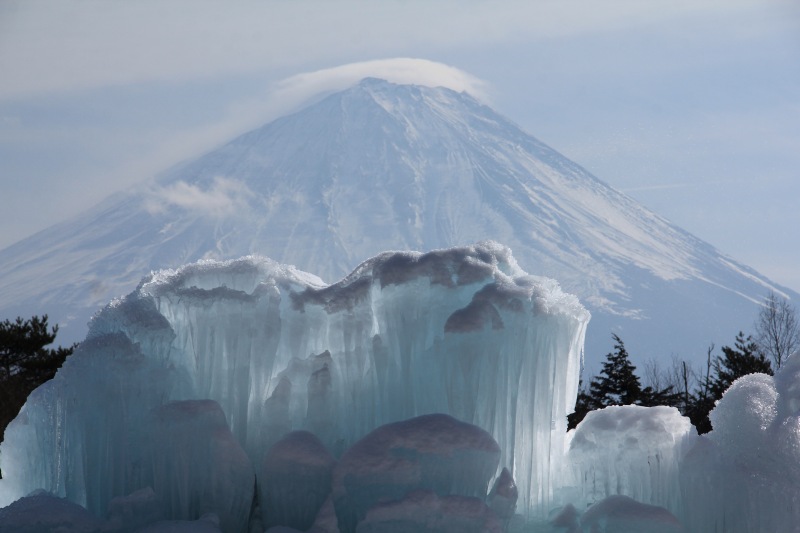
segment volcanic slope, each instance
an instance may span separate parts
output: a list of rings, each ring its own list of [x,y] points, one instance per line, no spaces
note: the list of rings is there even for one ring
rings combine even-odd
[[[61,341],[82,339],[89,316],[112,298],[129,292],[149,271],[207,258],[231,258],[258,253],[322,276],[328,283],[339,280],[362,261],[384,250],[428,250],[490,239],[509,245],[523,270],[557,279],[565,290],[577,294],[592,313],[586,344],[587,363],[593,370],[612,347],[611,332],[619,333],[636,363],[650,357],[669,358],[672,354],[703,363],[708,343],[731,343],[736,333],[751,326],[760,301],[770,289],[796,300],[799,295],[774,283],[620,193],[471,96],[447,89],[395,84],[370,78],[248,133],[211,152],[177,166],[132,191],[114,196],[82,215],[41,232],[0,251],[0,317],[48,313],[52,322],[63,324]]]

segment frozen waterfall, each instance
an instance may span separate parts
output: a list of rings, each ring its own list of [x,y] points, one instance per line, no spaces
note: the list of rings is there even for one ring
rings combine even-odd
[[[508,468],[518,489],[517,512],[533,515],[550,510],[554,474],[561,471],[567,416],[575,402],[584,336],[589,315],[574,296],[563,293],[555,281],[523,273],[506,247],[491,242],[428,253],[385,253],[367,261],[339,283],[328,286],[315,277],[259,257],[226,262],[203,262],[150,275],[132,294],[111,303],[92,320],[89,335],[53,380],[35,391],[8,430],[0,451],[0,507],[39,488],[82,505],[102,517],[111,503],[149,487],[158,494],[167,519],[197,519],[205,510],[214,509],[224,531],[245,529],[255,484],[269,449],[290,431],[310,431],[336,457],[378,426],[439,412],[487,431],[498,445],[498,470]],[[216,465],[209,471],[194,472],[191,462]],[[418,495],[414,505],[440,501]],[[207,499],[224,499],[224,513]]]

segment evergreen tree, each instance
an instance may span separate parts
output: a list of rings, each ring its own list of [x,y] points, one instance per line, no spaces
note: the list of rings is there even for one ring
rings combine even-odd
[[[0,441],[2,440],[6,426],[18,413],[30,392],[46,381],[52,378],[67,356],[71,354],[76,345],[66,348],[60,347],[53,349],[44,348],[54,341],[58,330],[58,325],[48,328],[48,315],[24,320],[19,316],[15,321],[5,320],[0,323]]]
[[[685,404],[681,393],[675,391],[673,386],[669,386],[663,389],[655,389],[649,386],[642,389],[636,404],[647,407],[660,406],[670,406],[679,408]]]
[[[707,433],[713,429],[709,417],[710,411],[715,407],[716,403],[735,380],[745,375],[753,373],[760,373],[773,374],[770,362],[760,350],[750,335],[745,338],[743,331],[738,333],[733,347],[722,346],[722,356],[716,356],[712,363],[711,353],[713,346],[708,351],[708,363],[705,375],[701,377],[699,387],[693,392],[686,414],[700,434]]]
[[[615,342],[614,352],[607,354],[607,359],[603,366],[601,373],[590,384],[589,393],[592,403],[599,408],[614,405],[627,405],[637,403],[640,399],[642,391],[640,381],[635,372],[636,368],[629,360],[629,356],[621,339],[615,334],[611,334]]]
[[[673,391],[673,385],[662,389],[656,389],[650,386],[642,388],[639,378],[636,373],[636,368],[631,362],[623,342],[616,334],[612,334],[615,343],[613,352],[607,354],[601,373],[592,380],[587,392],[581,380],[574,413],[568,416],[568,429],[572,429],[577,426],[590,411],[616,405],[635,405],[650,406],[663,405],[678,406],[682,401],[680,393]]]
[[[743,332],[739,332],[733,348],[726,346],[722,347],[722,356],[717,358],[714,364],[715,377],[711,386],[711,392],[714,400],[718,400],[736,379],[748,374],[757,373],[773,374],[770,362],[760,350],[751,335],[745,338]]]
[[[567,430],[574,429],[590,411],[601,407],[595,406],[591,396],[587,392],[583,384],[582,378],[579,383],[578,393],[574,412],[568,415],[568,423]]]

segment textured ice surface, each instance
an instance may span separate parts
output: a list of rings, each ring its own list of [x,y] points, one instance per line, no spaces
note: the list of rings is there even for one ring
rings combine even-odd
[[[221,408],[233,437],[218,442],[232,452],[238,442],[256,466],[267,451],[288,430],[308,430],[319,436],[328,449],[337,454],[380,425],[432,413],[443,412],[489,431],[500,446],[500,465],[511,469],[519,490],[518,510],[527,513],[549,508],[552,478],[562,454],[567,412],[574,406],[587,313],[575,297],[563,293],[556,282],[522,273],[508,249],[493,243],[427,253],[385,253],[367,261],[336,285],[324,286],[318,278],[265,259],[251,258],[227,262],[204,262],[147,277],[135,292],[111,304],[92,321],[89,336],[51,382],[36,390],[9,429],[0,451],[0,496],[4,505],[40,487],[83,505],[98,515],[105,514],[110,500],[146,487],[141,450],[154,414],[171,401],[214,400]],[[195,472],[187,469],[176,486],[188,491]],[[159,498],[184,502],[189,494],[161,494],[153,487]],[[246,470],[235,451],[236,478]],[[170,465],[162,464],[151,477],[157,480]],[[238,503],[252,486],[232,495]],[[219,478],[206,479],[215,488]]]

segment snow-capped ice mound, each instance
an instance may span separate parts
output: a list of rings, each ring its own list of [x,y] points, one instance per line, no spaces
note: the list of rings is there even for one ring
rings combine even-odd
[[[774,378],[775,385],[779,393],[777,405],[778,408],[777,415],[778,420],[783,420],[787,418],[800,416],[800,354],[796,356],[791,357],[786,360],[780,370]]]
[[[113,302],[93,319],[88,336],[51,382],[33,392],[18,418],[8,428],[0,452],[0,505],[4,505],[40,487],[78,503],[104,517],[110,501],[150,486],[143,471],[146,431],[160,407],[173,401],[212,400],[219,405],[232,435],[215,442],[232,453],[238,443],[254,465],[260,465],[266,451],[288,431],[305,429],[316,435],[336,455],[380,425],[432,413],[443,413],[488,430],[501,447],[500,465],[511,467],[519,490],[518,511],[532,513],[548,507],[552,477],[563,449],[566,415],[574,406],[584,334],[589,315],[575,297],[563,293],[555,281],[524,274],[506,247],[489,242],[476,245],[427,253],[385,253],[367,261],[339,283],[325,287],[318,278],[266,259],[250,257],[230,262],[204,262],[148,276],[134,293]],[[235,451],[232,479],[245,479],[243,462]],[[188,469],[174,486],[189,487],[195,474]],[[156,462],[151,478],[157,480],[170,465]],[[235,503],[243,500],[253,486],[236,488]],[[239,515],[238,503],[227,511],[216,510],[225,529],[226,511]],[[156,425],[155,443],[172,429]],[[158,497],[171,501],[163,488],[153,487]]]
[[[454,495],[485,498],[489,482],[497,470],[501,451],[494,439],[484,430],[442,414],[432,414],[381,426],[356,443],[342,456],[334,472],[333,496],[340,526],[344,532],[356,531],[356,524],[362,521],[372,507],[382,502],[400,500],[415,490],[427,490],[443,496]]]
[[[765,437],[765,432],[772,424],[777,414],[777,404],[778,394],[772,376],[764,374],[750,374],[737,379],[726,392],[709,415],[714,430],[709,436],[713,441],[724,446],[728,453],[745,453],[760,447]]]
[[[574,502],[595,503],[609,496],[623,494],[645,503],[663,506],[674,510],[680,508],[680,494],[678,482],[679,463],[688,448],[696,437],[696,433],[688,418],[684,417],[673,407],[645,407],[629,405],[607,407],[597,411],[590,412],[571,434],[567,461],[570,466],[570,480],[567,484],[580,488],[581,494],[571,493]]]
[[[681,484],[684,495],[684,522],[691,531],[712,531],[724,524],[726,532],[741,533],[756,531],[795,531],[800,520],[800,413],[793,409],[797,396],[797,380],[800,358],[794,357],[789,359],[774,378],[764,374],[751,374],[738,379],[725,393],[711,413],[713,431],[699,439],[682,464]]]
[[[796,531],[800,520],[800,420],[800,356],[788,360],[775,377],[762,374],[751,374],[738,379],[725,393],[711,413],[713,432],[697,436],[690,423],[673,408],[661,407],[647,408],[635,406],[612,407],[590,413],[570,435],[565,474],[558,487],[558,499],[568,511],[570,502],[581,509],[608,496],[625,495],[643,503],[667,508],[689,532],[749,533],[756,531]],[[573,512],[560,517],[563,531],[579,531],[578,524],[585,530],[602,531],[601,522],[589,522],[598,511],[581,515],[573,508]],[[632,526],[631,531],[651,531],[643,526]]]

